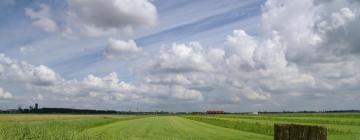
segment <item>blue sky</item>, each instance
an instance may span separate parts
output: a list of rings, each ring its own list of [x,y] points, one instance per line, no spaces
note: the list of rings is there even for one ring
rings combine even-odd
[[[40,29],[34,28],[31,24],[31,19],[25,15],[25,8],[39,8],[39,4],[44,3],[50,5],[54,13],[59,13],[68,7],[65,1],[24,1],[20,0],[13,3],[9,3],[3,2],[6,8],[2,9],[2,13],[1,18],[4,19],[0,27],[2,39],[1,44],[1,51],[8,56],[16,59],[23,60],[36,65],[44,64],[55,70],[60,74],[69,79],[82,77],[89,74],[93,74],[103,76],[110,72],[117,72],[125,78],[131,81],[131,77],[125,68],[117,67],[112,67],[112,65],[122,65],[121,63],[115,62],[103,62],[102,52],[106,45],[106,38],[84,38],[80,40],[68,40],[63,38],[58,34],[45,32]],[[212,44],[214,47],[222,45],[227,34],[231,33],[232,30],[240,28],[249,32],[249,34],[256,35],[261,9],[261,5],[265,2],[262,0],[251,0],[245,1],[227,0],[221,3],[214,1],[176,1],[158,0],[153,3],[158,8],[159,23],[156,27],[149,29],[143,29],[135,33],[134,38],[140,47],[147,49],[156,48],[164,44],[170,44],[174,42],[183,43],[191,41],[198,41],[204,44]],[[37,47],[33,54],[26,56],[19,54],[19,47]],[[60,24],[62,19],[57,19]],[[202,8],[201,5],[208,5]]]
[[[355,87],[360,83],[360,72],[354,66],[360,62],[356,53],[348,50],[357,50],[356,40],[359,20],[359,2],[353,0],[339,1],[341,0],[316,2],[312,0],[299,1],[273,0],[172,0],[109,0],[103,1],[89,0],[85,1],[75,0],[54,1],[50,0],[2,0],[0,4],[0,54],[2,54],[0,66],[0,102],[5,103],[7,107],[14,107],[19,102],[26,100],[25,104],[40,102],[46,106],[61,107],[73,107],[76,102],[84,103],[78,108],[91,108],[100,102],[106,102],[101,108],[122,109],[133,104],[141,104],[149,110],[160,109],[189,111],[210,108],[225,108],[232,111],[327,109],[352,109],[357,105],[350,100],[360,99],[357,93],[360,89]],[[332,107],[331,102],[340,98],[345,103]],[[274,100],[280,96],[285,96],[283,100]]]

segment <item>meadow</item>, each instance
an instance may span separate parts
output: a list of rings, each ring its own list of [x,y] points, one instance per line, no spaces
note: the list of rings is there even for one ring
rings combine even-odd
[[[234,114],[212,115],[176,115],[166,116],[144,115],[135,116],[129,115],[37,115],[25,114],[0,115],[0,140],[33,140],[121,140],[215,140],[219,139],[226,140],[273,140],[273,127],[274,123],[292,123],[324,126],[328,128],[328,140],[360,140],[360,114],[350,113],[338,113],[318,114],[314,113],[312,114],[291,114],[245,115]]]
[[[235,129],[240,131],[249,132],[265,135],[272,136],[274,135],[274,131],[273,127],[275,123],[280,124],[299,124],[325,126],[328,130],[328,140],[360,140],[360,114],[356,113],[305,113],[303,114],[278,114],[256,115],[232,115],[230,114],[226,115],[222,115],[184,116],[185,118],[202,122],[223,127],[228,128]]]

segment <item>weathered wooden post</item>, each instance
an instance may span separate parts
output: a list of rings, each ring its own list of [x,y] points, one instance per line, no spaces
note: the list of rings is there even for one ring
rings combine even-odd
[[[302,125],[294,124],[275,124],[274,127],[274,140],[327,140],[327,130],[325,127],[317,126]]]

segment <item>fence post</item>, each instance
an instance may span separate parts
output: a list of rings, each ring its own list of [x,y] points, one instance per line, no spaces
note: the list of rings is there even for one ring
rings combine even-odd
[[[327,130],[325,127],[317,126],[302,125],[294,124],[275,124],[274,127],[274,140],[327,140]]]

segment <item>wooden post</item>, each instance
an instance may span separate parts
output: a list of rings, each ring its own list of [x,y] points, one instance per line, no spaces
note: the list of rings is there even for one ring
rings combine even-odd
[[[294,124],[275,124],[274,127],[274,140],[327,140],[327,130],[325,127],[317,126],[302,125]]]

